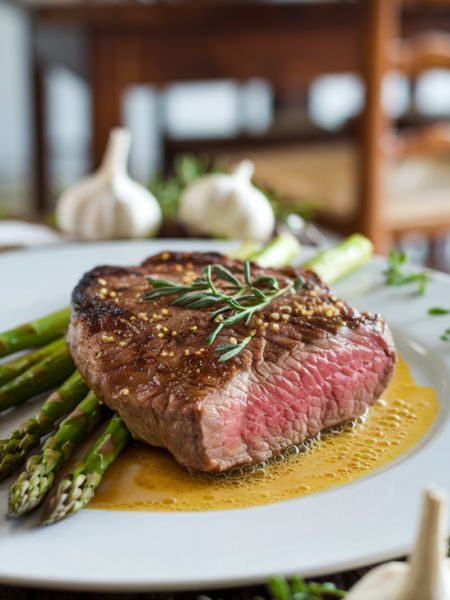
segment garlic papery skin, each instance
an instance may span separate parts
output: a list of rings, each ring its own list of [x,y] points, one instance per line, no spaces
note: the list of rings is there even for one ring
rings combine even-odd
[[[347,594],[346,600],[450,600],[450,562],[446,557],[447,509],[447,495],[442,491],[433,487],[429,487],[425,490],[420,527],[414,550],[407,563],[403,562],[391,562],[378,566],[364,576]]]
[[[58,227],[63,231],[85,240],[97,240],[152,237],[157,233],[163,220],[159,203],[147,189],[130,178],[127,171],[127,163],[131,142],[131,133],[128,129],[116,128],[111,131],[107,148],[101,165],[97,172],[83,179],[65,191],[59,199],[56,209],[56,219]]]
[[[183,192],[180,199],[179,219],[190,231],[211,236],[258,241],[267,241],[273,233],[275,222],[275,218],[270,204],[266,196],[250,182],[254,172],[254,165],[252,161],[243,160],[232,174],[208,174],[191,183]]]

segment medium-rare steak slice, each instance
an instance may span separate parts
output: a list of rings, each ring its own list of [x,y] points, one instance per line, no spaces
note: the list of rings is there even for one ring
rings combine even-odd
[[[221,330],[211,346],[206,344],[207,336],[219,326],[211,314],[217,307],[194,309],[170,305],[178,296],[170,295],[148,301],[142,296],[153,289],[145,277],[164,279],[186,285],[191,284],[207,264],[222,264],[243,282],[242,263],[214,254],[165,253],[150,258],[140,267],[99,267],[85,275],[73,292],[72,319],[68,335],[71,351],[80,372],[100,400],[119,413],[135,438],[168,449],[180,464],[197,471],[216,472],[236,466],[263,461],[291,445],[300,443],[323,429],[357,417],[378,399],[390,381],[396,362],[396,354],[390,331],[380,315],[361,314],[336,298],[331,290],[312,272],[302,268],[264,269],[252,264],[252,276],[274,275],[282,288],[300,274],[307,282],[300,291],[287,294],[254,315],[247,327],[243,320]],[[250,335],[252,339],[241,352],[229,360],[219,362],[218,346],[241,341]],[[217,289],[224,289],[226,282],[214,279]]]

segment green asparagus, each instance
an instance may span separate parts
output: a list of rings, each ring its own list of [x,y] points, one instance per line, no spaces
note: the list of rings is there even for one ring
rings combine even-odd
[[[65,345],[65,340],[63,336],[55,341],[40,349],[32,353],[0,366],[0,386],[4,385],[37,363],[52,355],[52,354]]]
[[[62,384],[75,370],[75,365],[68,348],[66,344],[49,357],[38,363],[5,385],[0,388],[0,412],[4,411],[13,406],[17,406],[40,393]]]
[[[371,241],[359,234],[354,234],[335,247],[320,253],[302,265],[314,270],[326,283],[332,283],[357,269],[370,259],[373,254],[373,247]],[[280,235],[271,242],[259,249],[257,243],[246,241],[238,250],[227,253],[229,257],[244,261],[248,260],[258,263],[265,268],[280,268],[289,264],[300,253],[301,247],[294,235],[286,233]]]
[[[73,411],[83,398],[90,391],[77,370],[62,386],[59,390],[51,394],[39,412],[19,427],[16,431],[12,432],[8,439],[0,440],[0,480],[4,479],[20,466],[29,452],[39,444],[41,439],[52,431],[55,427],[55,422],[65,415]]]
[[[306,262],[302,265],[315,271],[317,275],[327,283],[331,284],[359,268],[373,256],[373,245],[367,238],[359,234],[354,234],[333,248],[327,250]]]
[[[62,335],[68,326],[70,317],[69,307],[53,314],[22,325],[6,332],[0,333],[0,358],[14,352],[46,344],[54,340]]]
[[[92,451],[86,460],[75,466],[67,477],[61,481],[56,490],[48,500],[44,513],[42,524],[49,524],[54,523],[74,514],[87,505],[94,495],[96,489],[106,469],[132,437],[125,424],[118,415],[114,414],[105,432],[97,441]]]
[[[293,235],[289,233],[282,233],[271,242],[267,244],[259,251],[257,251],[250,255],[246,260],[257,262],[261,266],[267,268],[281,268],[290,264],[301,252],[301,246],[297,238]]]
[[[226,253],[228,257],[243,261],[247,261],[257,262],[261,267],[280,268],[289,265],[294,258],[300,254],[301,250],[301,246],[297,238],[293,235],[287,232],[281,234],[267,244],[263,245],[250,241],[244,241],[242,245],[236,250]]]
[[[8,518],[16,518],[30,512],[41,504],[51,487],[55,477],[60,468],[69,458],[74,449],[89,433],[106,413],[106,407],[100,404],[92,392],[89,392],[85,399],[78,406],[62,423],[57,433],[46,441],[41,454],[30,457],[27,462],[25,470],[11,487],[9,503]]]

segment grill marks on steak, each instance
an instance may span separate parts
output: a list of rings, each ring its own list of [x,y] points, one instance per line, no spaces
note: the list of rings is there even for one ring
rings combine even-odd
[[[283,296],[255,315],[248,327],[242,321],[221,330],[211,347],[206,345],[207,336],[219,325],[210,316],[215,308],[193,309],[169,306],[176,296],[167,296],[154,301],[143,301],[143,295],[151,289],[145,278],[149,276],[189,284],[207,264],[221,263],[242,279],[242,264],[215,254],[164,253],[151,258],[137,268],[100,267],[85,275],[73,292],[72,317],[68,338],[77,367],[97,396],[124,419],[134,437],[154,445],[168,448],[179,462],[191,469],[213,472],[266,459],[294,443],[300,443],[322,429],[359,416],[381,395],[393,373],[396,355],[390,333],[381,316],[359,313],[334,297],[329,287],[322,283],[315,274],[303,268],[275,270],[252,266],[252,276],[274,274],[282,286],[300,274],[306,278],[306,287],[298,293]],[[216,348],[233,337],[240,341],[253,330],[255,334],[242,353],[220,364]],[[277,321],[272,316],[273,312],[281,315]],[[216,282],[219,288],[226,283]]]

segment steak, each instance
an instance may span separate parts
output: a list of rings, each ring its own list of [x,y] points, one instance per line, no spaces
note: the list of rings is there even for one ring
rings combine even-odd
[[[140,267],[98,267],[85,275],[73,292],[68,340],[73,357],[81,374],[98,398],[121,416],[134,438],[169,450],[178,462],[191,470],[213,472],[264,461],[294,444],[299,444],[324,429],[360,416],[380,397],[392,377],[396,361],[396,353],[391,334],[382,316],[358,312],[336,297],[333,291],[311,271],[303,268],[264,269],[252,263],[251,276],[274,275],[282,287],[300,275],[306,280],[303,288],[274,300],[268,307],[255,313],[247,326],[243,320],[221,330],[211,346],[206,344],[207,336],[219,326],[211,314],[217,307],[194,309],[170,305],[178,296],[171,295],[145,301],[144,294],[153,289],[145,277],[164,279],[183,285],[190,285],[206,265],[222,264],[243,282],[243,263],[212,253],[165,253],[148,258]],[[248,336],[253,336],[245,348],[231,359],[219,363],[218,346],[241,341]],[[222,289],[228,284],[212,276],[217,289]]]

